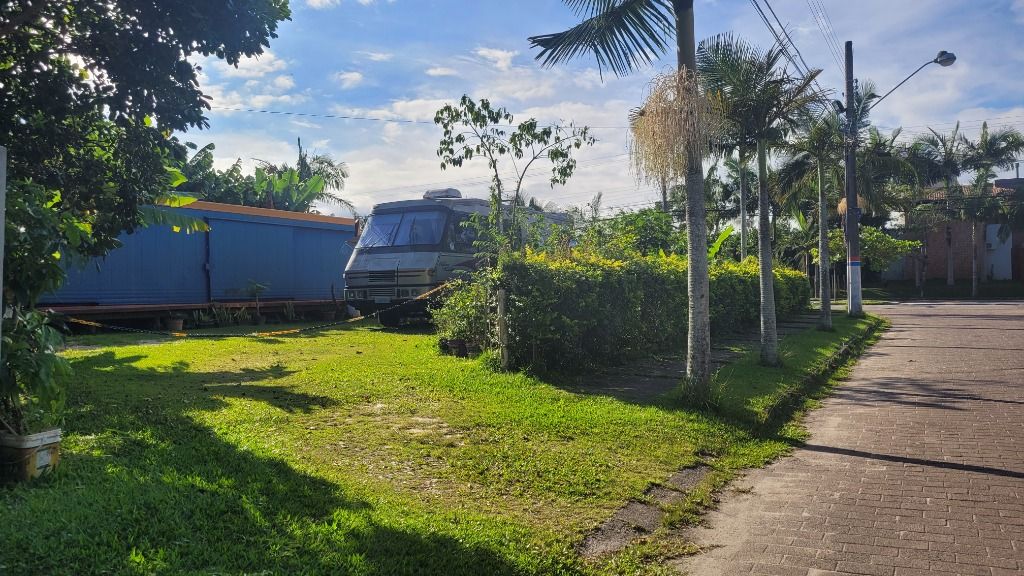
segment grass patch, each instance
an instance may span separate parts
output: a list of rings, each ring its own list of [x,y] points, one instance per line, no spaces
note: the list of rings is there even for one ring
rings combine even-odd
[[[686,551],[685,543],[650,539],[614,558],[591,564],[580,561],[574,549],[586,533],[624,503],[680,468],[713,456],[716,469],[690,502],[693,509],[712,504],[712,491],[736,469],[764,464],[790,448],[785,438],[760,431],[755,424],[781,390],[832,352],[840,339],[863,329],[864,322],[836,318],[836,333],[807,332],[783,340],[784,369],[765,369],[744,359],[721,375],[723,411],[714,414],[682,409],[669,397],[647,405],[569,392],[552,383],[524,375],[494,373],[481,362],[438,356],[434,336],[358,324],[308,335],[265,339],[168,340],[120,335],[75,338],[66,354],[76,370],[60,472],[34,485],[0,489],[0,520],[5,526],[5,545],[0,550],[0,573],[86,574],[90,573],[539,574],[657,573],[659,560]]]
[[[782,340],[780,347],[781,368],[766,368],[760,364],[759,355],[756,350],[748,351],[743,357],[720,370],[716,376],[717,405],[722,413],[761,427],[768,425],[785,423],[790,413],[785,411],[792,406],[792,399],[805,396],[810,381],[828,368],[825,364],[851,339],[864,334],[877,319],[873,317],[854,318],[836,313],[833,317],[833,331],[809,330],[789,336]]]

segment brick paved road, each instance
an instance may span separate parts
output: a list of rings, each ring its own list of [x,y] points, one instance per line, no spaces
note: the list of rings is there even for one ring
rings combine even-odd
[[[925,303],[870,308],[892,320],[893,327],[856,367],[851,378],[807,421],[812,435],[806,447],[762,470],[754,471],[735,485],[751,492],[727,492],[719,509],[708,516],[709,528],[698,529],[692,537],[710,549],[678,566],[693,575],[762,574],[794,575],[863,574],[894,576],[950,573],[987,575],[1024,574],[1024,303]]]

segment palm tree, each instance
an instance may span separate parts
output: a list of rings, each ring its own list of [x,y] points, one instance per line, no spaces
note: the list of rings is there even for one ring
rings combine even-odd
[[[562,0],[583,19],[578,25],[561,32],[530,37],[531,46],[541,48],[536,58],[548,67],[585,55],[594,56],[601,71],[608,67],[618,76],[626,75],[651,64],[671,47],[670,38],[674,32],[678,69],[683,73],[696,71],[693,0]],[[701,157],[688,158],[686,181],[686,225],[689,250],[688,285],[687,385],[689,394],[704,400],[710,396],[710,355],[709,282],[708,272],[706,216]]]
[[[818,282],[821,304],[819,318],[819,328],[825,330],[832,329],[829,243],[828,236],[828,204],[825,184],[827,172],[835,171],[842,157],[843,146],[838,115],[831,111],[821,115],[804,114],[795,134],[786,147],[790,154],[780,169],[781,188],[785,191],[791,191],[809,183],[810,178],[816,180],[818,216],[818,247],[819,255]]]
[[[739,149],[734,156],[728,148],[723,163],[728,178],[726,185],[734,190],[740,223],[740,261],[747,259],[746,249],[748,242],[748,230],[749,220],[748,215],[750,199],[749,192],[749,183],[756,179],[756,175],[749,165],[749,151],[745,154]],[[736,144],[728,143],[730,148]]]
[[[302,147],[301,139],[297,139],[298,155],[295,168],[286,163],[278,165],[262,160],[256,160],[260,167],[268,175],[284,175],[290,170],[296,171],[299,182],[304,184],[315,178],[322,180],[322,185],[307,209],[302,211],[312,210],[316,202],[339,205],[356,216],[358,215],[352,203],[335,193],[344,189],[345,181],[349,177],[348,166],[343,162],[337,161],[326,154],[311,154]],[[264,198],[272,201],[272,197],[264,195]]]
[[[919,174],[927,183],[944,182],[947,218],[952,218],[954,196],[962,196],[957,180],[963,170],[963,161],[965,141],[959,129],[958,121],[950,134],[942,134],[929,127],[930,134],[917,138],[911,146],[911,161],[917,165]],[[954,286],[954,272],[952,242],[952,237],[947,224],[946,249],[947,285]]]
[[[310,212],[314,207],[315,202],[322,201],[324,194],[325,182],[322,177],[315,175],[306,180],[302,180],[297,170],[292,168],[274,173],[270,173],[261,168],[257,168],[254,177],[254,187],[256,195],[265,207],[275,209],[296,212]]]
[[[761,297],[761,360],[765,365],[779,365],[771,239],[771,201],[768,184],[767,152],[769,148],[781,144],[786,130],[795,126],[798,114],[821,97],[813,84],[820,71],[814,71],[803,77],[794,77],[782,66],[783,50],[778,46],[762,50],[726,32],[701,42],[698,52],[700,76],[707,90],[720,98],[733,132],[755,142],[758,171],[758,208],[759,215],[758,244]]]
[[[984,223],[998,211],[999,205],[988,193],[991,188],[989,183],[995,176],[995,169],[1010,169],[1017,157],[1024,149],[1024,135],[1012,128],[1006,128],[990,131],[987,122],[983,122],[978,141],[964,140],[966,154],[962,163],[964,168],[975,172],[971,198],[966,201],[961,215],[972,223],[972,297],[977,297],[978,284],[977,260],[979,251],[977,230],[979,223]]]

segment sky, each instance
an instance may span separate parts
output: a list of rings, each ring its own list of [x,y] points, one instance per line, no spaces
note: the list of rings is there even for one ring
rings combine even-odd
[[[527,37],[562,30],[579,21],[570,8],[556,0],[291,0],[292,19],[283,23],[263,56],[245,60],[236,68],[212,58],[199,60],[201,89],[210,97],[209,129],[188,131],[183,138],[201,145],[214,142],[217,167],[225,168],[239,159],[250,172],[256,160],[294,163],[299,137],[304,147],[347,163],[351,174],[342,193],[364,215],[376,203],[420,197],[427,188],[456,187],[466,196],[486,197],[489,183],[482,159],[442,171],[436,152],[441,133],[432,121],[436,110],[466,94],[509,109],[518,121],[534,118],[543,123],[568,122],[591,127],[598,143],[579,152],[575,176],[564,186],[550,187],[545,165],[536,166],[525,178],[526,194],[560,206],[583,205],[601,191],[606,212],[643,207],[658,199],[656,188],[636,178],[628,157],[627,112],[641,103],[650,78],[675,66],[672,52],[647,69],[622,78],[598,70],[594,61],[586,58],[551,69],[539,66]],[[857,79],[873,81],[882,94],[942,49],[956,53],[953,67],[929,66],[875,108],[871,117],[884,129],[903,127],[901,139],[908,140],[932,128],[948,133],[959,119],[964,134],[976,138],[982,122],[1024,130],[1024,45],[1020,33],[1024,24],[1024,0],[774,0],[771,5],[810,68],[821,68],[820,85],[842,98],[842,53],[835,54],[826,38],[853,41]],[[731,30],[758,46],[769,46],[775,40],[748,0],[695,0],[697,40]],[[340,207],[324,205],[320,212],[347,215]],[[336,116],[361,116],[377,120],[340,119]]]

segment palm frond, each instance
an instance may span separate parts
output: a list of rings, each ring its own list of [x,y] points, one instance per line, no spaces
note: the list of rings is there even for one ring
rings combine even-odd
[[[531,47],[541,48],[536,57],[544,66],[551,66],[591,54],[596,59],[600,72],[609,67],[616,76],[623,76],[637,69],[651,64],[668,49],[674,30],[674,20],[671,2],[667,0],[566,0],[568,5],[585,18],[581,23],[565,31],[529,37]]]

